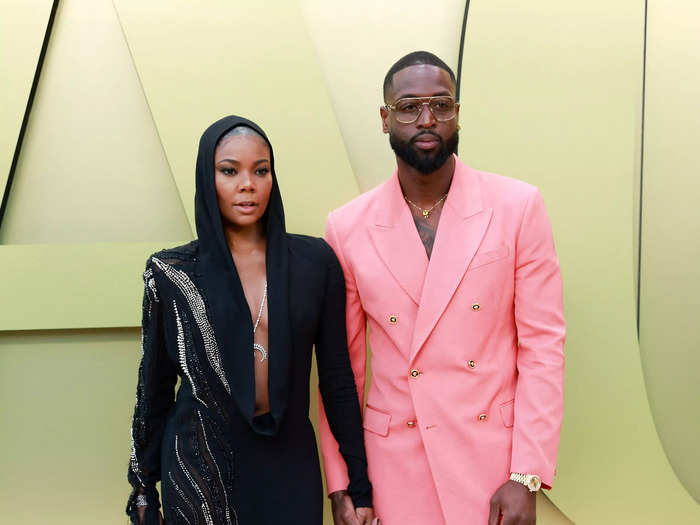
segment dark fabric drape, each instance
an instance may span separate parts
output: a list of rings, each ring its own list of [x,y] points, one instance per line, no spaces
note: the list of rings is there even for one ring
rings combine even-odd
[[[254,123],[242,117],[228,116],[214,123],[205,131],[200,140],[196,168],[195,214],[200,253],[199,269],[204,284],[215,326],[227,327],[217,333],[221,340],[226,368],[232,376],[230,384],[231,394],[243,415],[256,433],[272,436],[277,433],[287,408],[291,351],[288,302],[289,266],[284,210],[274,165],[274,155],[272,146],[263,130]],[[225,237],[216,195],[214,167],[214,152],[219,139],[230,130],[239,126],[249,126],[266,140],[270,149],[273,183],[268,207],[264,217],[267,237],[266,268],[268,287],[269,363],[268,373],[271,419],[254,419],[255,394],[253,342],[253,323],[243,289]]]

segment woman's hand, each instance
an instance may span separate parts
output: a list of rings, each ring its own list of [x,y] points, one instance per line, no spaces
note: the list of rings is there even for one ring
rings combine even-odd
[[[372,507],[360,507],[355,509],[351,499],[346,490],[341,490],[330,494],[334,524],[337,525],[379,525],[379,519],[374,517],[374,512]]]
[[[359,507],[355,509],[357,520],[360,525],[379,525],[379,519],[375,517],[374,512],[372,507]]]
[[[148,506],[139,506],[137,508],[139,523],[143,524],[145,520],[145,515],[147,507]],[[162,525],[163,523],[163,518],[161,513],[159,511],[159,523]]]

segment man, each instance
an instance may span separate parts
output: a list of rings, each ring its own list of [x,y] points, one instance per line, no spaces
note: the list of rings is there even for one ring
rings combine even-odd
[[[346,317],[350,355],[361,399],[365,390],[366,324],[372,353],[372,376],[364,416],[365,440],[376,513],[383,525],[535,524],[535,491],[553,484],[563,407],[565,322],[563,316],[561,276],[548,218],[539,191],[529,184],[469,168],[456,157],[459,125],[454,74],[442,60],[427,52],[414,52],[400,59],[389,71],[384,82],[385,106],[380,109],[382,126],[396,155],[398,171],[386,182],[328,215],[326,239],[336,252],[345,273],[347,293]],[[321,446],[336,525],[354,524],[343,459],[322,415]]]

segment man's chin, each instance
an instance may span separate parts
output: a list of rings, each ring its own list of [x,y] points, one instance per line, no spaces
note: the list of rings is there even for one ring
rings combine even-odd
[[[422,174],[430,174],[438,170],[446,163],[449,156],[443,158],[440,151],[437,149],[433,151],[418,151],[410,165]]]
[[[429,149],[416,148],[414,145],[413,150],[417,155],[428,158],[435,157],[439,154],[439,145]]]
[[[442,154],[440,146],[439,145],[429,150],[425,150],[417,148],[412,148],[413,156],[417,159],[423,162],[432,163],[438,162]]]
[[[434,148],[428,149],[417,148],[414,142],[403,143],[390,135],[390,144],[396,155],[406,163],[417,171],[423,174],[428,175],[440,169],[452,155],[451,151],[456,151],[458,136],[456,132],[447,142],[439,141]]]

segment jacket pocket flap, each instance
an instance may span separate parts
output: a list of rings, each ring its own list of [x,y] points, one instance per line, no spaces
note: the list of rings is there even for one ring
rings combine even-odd
[[[471,264],[469,266],[469,270],[497,261],[508,256],[510,252],[508,245],[502,245],[495,249],[479,253],[476,254],[472,260]]]
[[[514,423],[514,399],[500,405],[500,411],[502,420],[505,427],[513,427]]]
[[[390,415],[375,409],[368,405],[365,408],[363,423],[363,428],[367,430],[382,436],[387,436],[389,432],[389,428],[391,417]]]

